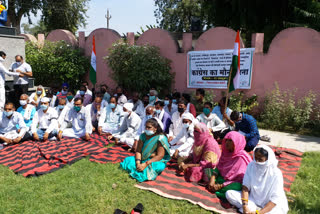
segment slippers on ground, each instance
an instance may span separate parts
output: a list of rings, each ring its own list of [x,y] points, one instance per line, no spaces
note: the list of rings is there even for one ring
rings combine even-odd
[[[140,203],[138,203],[134,209],[133,207],[133,211],[132,209],[131,214],[141,214],[142,213],[144,208],[142,204]]]
[[[115,214],[128,214],[126,212],[119,209],[116,209],[114,213]]]

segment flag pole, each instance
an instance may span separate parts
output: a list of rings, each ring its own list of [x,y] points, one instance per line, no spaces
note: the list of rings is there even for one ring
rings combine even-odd
[[[232,67],[232,65],[229,72],[228,83],[226,97],[226,99],[224,111],[223,113],[225,113],[227,109],[229,94],[229,89],[231,81]]]

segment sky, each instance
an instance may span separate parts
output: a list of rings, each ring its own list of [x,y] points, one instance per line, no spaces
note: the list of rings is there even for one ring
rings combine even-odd
[[[154,16],[154,12],[155,8],[153,0],[91,0],[89,4],[89,8],[87,12],[87,25],[85,28],[81,27],[78,31],[85,31],[85,34],[88,35],[94,30],[98,28],[107,28],[107,21],[105,17],[108,8],[112,17],[110,21],[110,28],[117,31],[121,35],[128,32],[141,32],[140,27],[146,29],[145,25],[156,25],[156,19]],[[40,13],[36,17],[32,17],[32,22],[35,23],[40,19]],[[27,23],[28,19],[24,17],[22,20],[22,23]]]

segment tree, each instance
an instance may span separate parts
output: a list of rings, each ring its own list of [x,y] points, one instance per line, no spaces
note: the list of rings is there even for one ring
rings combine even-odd
[[[266,49],[276,34],[282,30],[289,27],[301,26],[313,28],[320,31],[320,4],[318,0],[268,0],[270,1],[260,0],[196,0],[191,2],[188,0],[155,0],[155,3],[158,8],[155,11],[155,15],[161,27],[167,30],[182,32],[187,31],[190,24],[190,16],[195,16],[201,19],[202,25],[208,28],[219,26],[225,26],[236,30],[240,29],[247,46],[250,46],[251,34],[257,32],[265,33],[265,47]]]
[[[20,26],[24,29],[23,30],[24,33],[34,35],[36,38],[38,34],[43,33],[41,34],[46,34],[48,33],[44,24],[42,21],[37,21],[39,22],[35,25],[31,25],[27,23],[24,23]]]
[[[86,13],[87,9],[87,3],[91,0],[7,0],[8,4],[8,20],[7,25],[17,28],[17,34],[21,34],[20,24],[21,26],[21,20],[23,16],[27,16],[29,19],[29,24],[32,24],[30,17],[32,14],[36,15],[40,10],[42,13],[41,19],[46,27],[46,32],[56,29],[66,29],[74,32],[81,26],[85,26]]]
[[[155,11],[155,17],[157,18],[157,22],[161,28],[171,31],[176,32],[189,32],[191,29],[192,18],[202,18],[203,14],[201,8],[201,0],[155,0],[155,5],[159,7]],[[205,24],[204,22],[201,22],[201,28],[203,28]]]
[[[80,26],[86,26],[86,20],[87,4],[90,0],[58,0],[60,1],[54,0],[43,0],[43,8],[42,12],[43,14],[41,19],[46,27],[47,33],[55,29],[65,29],[75,33]]]
[[[29,23],[31,23],[30,15],[32,14],[36,15],[39,9],[40,11],[42,4],[42,0],[23,0],[25,1],[17,0],[8,0],[8,10],[7,8],[8,14],[8,18],[7,25],[10,26],[16,27],[17,33],[18,34],[20,34],[20,27],[22,16],[27,16],[29,19]]]

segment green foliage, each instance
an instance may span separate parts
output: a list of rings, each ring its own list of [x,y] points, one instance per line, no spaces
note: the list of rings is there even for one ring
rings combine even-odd
[[[109,51],[109,55],[104,58],[112,70],[113,70],[112,77],[117,83],[129,91],[139,91],[140,93],[144,93],[148,92],[151,88],[155,88],[159,91],[171,88],[172,81],[174,78],[174,74],[170,73],[171,68],[169,60],[161,56],[158,47],[147,45],[138,46],[136,45],[130,45],[126,43],[121,42],[119,43],[115,43]]]
[[[307,125],[312,115],[316,95],[311,91],[306,95],[298,100],[296,98],[296,94],[297,90],[287,91],[280,91],[279,87],[277,83],[275,83],[275,87],[272,91],[267,93],[265,101],[264,111],[261,116],[262,122],[268,127],[272,129],[279,130],[285,130],[287,126],[291,127],[296,131],[300,130]]]
[[[260,104],[258,102],[257,99],[258,98],[255,94],[250,97],[247,97],[244,92],[240,92],[236,94],[232,94],[229,99],[230,99],[229,108],[235,111],[247,113],[251,112],[252,109]],[[225,96],[225,94],[226,93],[222,92],[222,95]]]
[[[77,31],[80,26],[86,27],[86,17],[87,19],[86,13],[88,9],[87,5],[90,0],[62,0],[56,1],[58,0],[43,0],[42,16],[41,19],[46,27],[47,32],[57,29],[63,29],[68,30],[74,33]]]
[[[46,41],[43,47],[39,48],[36,44],[30,42],[26,44],[26,57],[28,62],[32,67],[36,85],[40,84],[46,86],[50,86],[60,84],[64,82],[68,82],[71,86],[76,87],[80,84],[80,82],[83,76],[89,69],[90,63],[89,58],[85,57],[80,49],[72,47],[64,41],[56,42],[52,42]]]
[[[35,36],[36,38],[38,34],[45,34],[46,37],[48,33],[46,28],[43,22],[44,21],[38,21],[38,23],[34,25],[31,25],[27,23],[24,23],[20,26],[23,28],[23,32],[26,34],[30,34]]]

